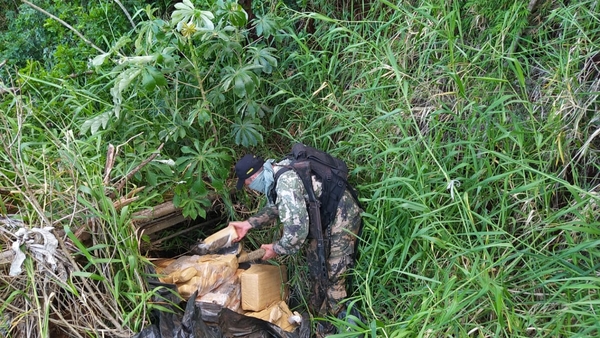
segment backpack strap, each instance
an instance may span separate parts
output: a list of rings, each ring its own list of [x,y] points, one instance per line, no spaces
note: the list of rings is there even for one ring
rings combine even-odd
[[[314,273],[317,278],[317,290],[316,295],[321,302],[327,298],[327,290],[329,286],[329,281],[327,263],[326,263],[330,253],[330,247],[329,236],[325,240],[323,231],[324,225],[321,224],[321,216],[320,203],[315,194],[312,184],[312,178],[310,166],[310,161],[297,162],[293,169],[300,178],[304,186],[308,196],[309,232],[311,236],[316,242],[316,251],[318,259],[317,264],[311,268],[309,263],[309,269],[314,269]]]
[[[284,173],[290,170],[294,169],[290,166],[285,165],[285,166],[277,171],[274,176],[274,182],[272,187],[269,193],[269,197],[270,199],[273,203],[275,202],[277,197],[276,188],[279,177]]]

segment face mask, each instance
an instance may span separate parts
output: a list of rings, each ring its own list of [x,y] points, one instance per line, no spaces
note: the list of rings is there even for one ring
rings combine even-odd
[[[254,178],[252,182],[249,184],[249,188],[253,189],[253,190],[264,193],[266,184],[265,181],[265,171],[263,170],[258,176]]]
[[[254,190],[262,193],[269,196],[269,192],[273,184],[274,180],[274,175],[272,165],[273,160],[268,160],[263,166],[263,170],[258,175],[249,185],[248,187]],[[270,204],[274,201],[269,201]]]

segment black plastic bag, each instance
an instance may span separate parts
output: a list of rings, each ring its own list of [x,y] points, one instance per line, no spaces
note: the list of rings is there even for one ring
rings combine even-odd
[[[304,316],[300,327],[292,332],[288,332],[277,326],[269,322],[256,318],[242,315],[224,307],[219,316],[219,327],[222,331],[223,337],[266,338],[274,337],[277,338],[310,338],[310,329],[309,320]]]
[[[184,313],[172,307],[173,312],[161,311],[155,310],[151,315],[153,324],[145,328],[138,334],[133,337],[137,338],[198,338],[202,337],[213,338],[219,338],[223,336],[215,328],[211,328],[202,320],[200,308],[195,306],[196,292],[188,301]],[[165,289],[159,290],[158,293],[162,301],[166,300],[175,303],[177,302],[175,285],[154,282],[150,282],[151,285],[165,287]]]
[[[152,316],[152,324],[133,337],[136,338],[219,338],[223,337],[228,338],[232,337],[249,338],[310,338],[310,326],[308,318],[304,315],[301,326],[293,332],[288,332],[273,324],[257,318],[242,315],[226,308],[222,309],[218,315],[218,324],[207,324],[202,319],[200,305],[195,302],[197,291],[188,300],[184,313],[175,309],[171,312],[156,310]],[[171,290],[175,290],[175,285],[155,282],[149,282],[154,286],[162,286],[166,288],[158,291],[161,301],[167,300],[173,303],[177,302],[175,294]]]

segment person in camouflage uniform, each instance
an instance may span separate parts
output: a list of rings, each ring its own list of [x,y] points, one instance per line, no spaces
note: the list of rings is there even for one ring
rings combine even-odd
[[[309,214],[307,208],[308,197],[302,181],[295,171],[290,170],[281,174],[276,183],[276,201],[269,201],[258,213],[244,221],[235,221],[228,223],[235,227],[240,241],[250,229],[258,229],[270,223],[278,218],[284,227],[281,238],[274,243],[260,246],[266,251],[263,260],[270,259],[278,255],[288,255],[297,253],[306,241],[309,233]],[[321,316],[330,315],[336,316],[343,308],[341,301],[347,296],[346,285],[346,271],[353,266],[356,241],[361,223],[360,215],[362,211],[347,189],[339,202],[335,218],[327,227],[324,237],[325,243],[329,243],[329,255],[326,259],[328,272],[327,299],[317,299],[316,282],[309,302],[313,314]],[[237,190],[245,185],[266,195],[270,198],[268,193],[272,187],[274,174],[290,162],[289,158],[275,164],[273,160],[265,161],[261,158],[248,153],[236,163],[235,170],[238,177]],[[317,239],[309,239],[307,250],[307,263],[318,265]],[[316,197],[321,196],[322,184],[312,175],[312,184]],[[311,278],[316,279],[317,269],[309,267]]]

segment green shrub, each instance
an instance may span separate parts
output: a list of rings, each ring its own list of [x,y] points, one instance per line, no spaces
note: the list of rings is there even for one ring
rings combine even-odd
[[[51,0],[33,1],[39,7],[62,20],[72,27],[72,30],[38,10],[25,3],[21,4],[18,8],[12,8],[5,13],[6,30],[0,29],[0,60],[6,60],[9,66],[18,69],[25,67],[27,62],[36,61],[41,63],[48,74],[55,77],[64,78],[81,74],[88,69],[87,61],[97,53],[92,46],[81,39],[73,30],[87,37],[94,44],[106,48],[107,44],[129,31],[132,27],[126,13],[113,1],[104,0],[80,3]],[[137,7],[143,6],[143,1],[125,1],[126,10],[135,13]]]

